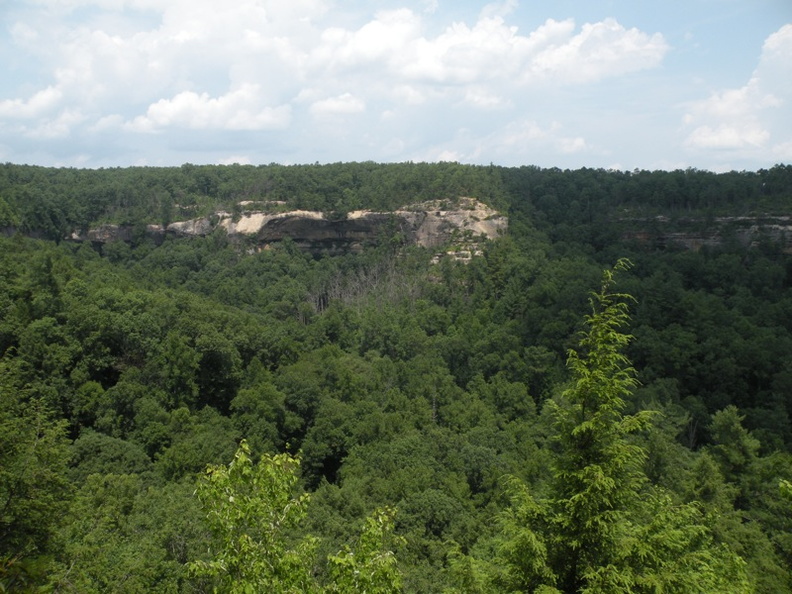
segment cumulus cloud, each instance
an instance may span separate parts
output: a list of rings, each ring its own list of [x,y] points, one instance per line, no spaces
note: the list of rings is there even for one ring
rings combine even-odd
[[[772,149],[774,131],[781,130],[788,133],[792,119],[789,114],[789,104],[792,99],[792,62],[788,59],[792,52],[792,25],[787,25],[768,37],[764,44],[759,64],[746,84],[742,87],[713,92],[708,98],[692,103],[684,117],[684,124],[690,130],[685,141],[686,146],[693,149],[763,149],[769,147],[776,152],[785,152],[780,147],[789,142],[789,138],[777,139],[778,148]]]
[[[479,108],[486,109],[499,109],[511,106],[511,101],[482,87],[469,87],[465,93],[465,102]]]
[[[422,4],[424,5],[424,12],[428,14],[433,14],[437,10],[439,5],[438,0],[422,0]]]
[[[746,121],[733,124],[735,125],[721,124],[714,127],[706,125],[697,127],[687,138],[686,142],[687,146],[697,148],[732,149],[751,147],[761,147],[765,145],[771,134],[749,117]]]
[[[236,164],[243,165],[249,165],[253,163],[250,158],[246,156],[231,156],[229,157],[225,157],[218,159],[217,164],[222,165],[232,165]]]
[[[788,141],[779,143],[773,147],[773,153],[775,157],[775,161],[778,162],[788,163],[792,162],[792,140]]]
[[[37,92],[27,100],[19,99],[4,100],[0,102],[0,117],[11,119],[27,119],[39,117],[49,112],[60,103],[62,97],[62,93],[59,89],[49,85],[47,88]]]
[[[764,109],[781,105],[779,99],[763,90],[761,80],[755,76],[744,87],[714,93],[708,98],[692,105],[690,111],[685,117],[685,124],[696,126],[687,138],[686,143],[689,147],[705,148],[729,148],[761,147],[768,141],[770,134],[761,121],[760,114]]]
[[[416,160],[448,160],[464,162],[479,162],[486,160],[507,164],[515,164],[529,162],[529,155],[541,152],[568,155],[589,151],[589,147],[585,139],[581,136],[570,135],[561,124],[554,122],[544,125],[529,118],[508,121],[491,132],[477,133],[468,128],[459,129],[455,135],[444,144],[433,147],[427,152],[416,155]]]
[[[355,31],[334,27],[328,28],[321,33],[319,41],[311,56],[314,67],[318,69],[330,69],[341,71],[367,64],[378,63],[387,64],[418,39],[421,31],[421,18],[408,9],[399,9],[379,13],[375,18]]]
[[[57,116],[40,121],[36,126],[26,130],[25,134],[29,137],[42,140],[61,138],[65,138],[69,136],[74,128],[83,123],[87,119],[79,110],[65,109],[58,114]]]
[[[86,116],[77,110],[65,109],[54,115],[22,123],[18,122],[4,124],[0,119],[0,130],[6,135],[21,138],[31,139],[42,142],[69,137],[75,129],[86,121]]]
[[[194,129],[257,130],[286,128],[289,124],[291,109],[288,105],[273,107],[263,106],[259,103],[257,86],[247,85],[219,97],[214,98],[205,93],[200,94],[190,91],[181,92],[171,99],[162,99],[149,106],[146,115],[135,118],[128,126],[132,130],[148,132],[170,127],[177,127]]]
[[[22,137],[45,140],[67,137],[75,127],[80,125],[86,118],[79,108],[64,105],[63,94],[60,89],[52,86],[48,87],[34,94],[28,100],[14,99],[0,101],[0,130]]]
[[[9,42],[24,56],[35,56],[43,73],[35,89],[31,80],[0,92],[0,130],[32,136],[85,138],[87,148],[95,135],[117,132],[132,140],[143,133],[193,131],[275,131],[290,128],[290,138],[310,138],[313,147],[320,143],[313,125],[343,117],[350,141],[362,152],[373,146],[389,147],[388,158],[410,157],[429,146],[473,159],[485,150],[496,150],[495,142],[510,143],[510,133],[474,133],[485,140],[462,151],[442,144],[453,139],[459,122],[442,122],[449,118],[497,117],[491,127],[499,131],[507,121],[526,132],[518,110],[523,109],[527,98],[570,85],[588,85],[658,66],[670,48],[662,35],[626,27],[615,19],[580,24],[572,20],[549,20],[530,31],[515,26],[516,0],[489,3],[468,22],[442,22],[437,0],[417,0],[414,11],[395,0],[377,4],[388,8],[369,15],[325,0],[240,0],[219,6],[216,0],[32,0],[8,22]],[[549,115],[542,120],[543,145],[561,154],[588,150],[589,144],[578,134],[551,141]],[[769,40],[765,52],[785,55],[784,40]],[[330,136],[323,141],[329,152],[338,143]],[[377,158],[360,152],[355,158]],[[718,125],[701,121],[696,127]],[[245,154],[247,147],[229,150]]]
[[[501,2],[497,2],[485,5],[481,11],[480,16],[485,18],[492,17],[504,17],[510,14],[517,8],[518,4],[517,0],[505,0]]]
[[[427,93],[427,87],[479,85],[476,90],[463,90],[475,104],[490,108],[498,93],[480,86],[494,81],[510,87],[549,78],[564,83],[583,83],[658,65],[668,48],[662,36],[625,28],[612,19],[583,26],[577,33],[574,21],[550,21],[526,35],[504,21],[517,4],[513,0],[487,5],[473,26],[455,21],[434,37],[425,35],[424,16],[406,8],[382,11],[359,27],[317,26],[328,6],[320,0],[239,0],[218,10],[215,0],[175,0],[166,3],[153,0],[37,0],[50,9],[71,10],[88,5],[115,12],[73,30],[61,28],[50,31],[55,83],[38,94],[56,94],[106,110],[106,104],[151,102],[152,97],[173,97],[153,104],[144,119],[163,123],[166,115],[176,112],[184,117],[171,118],[174,123],[197,122],[196,107],[202,104],[213,113],[208,120],[238,123],[233,118],[216,116],[237,92],[228,88],[254,86],[271,103],[285,103],[294,99],[307,84],[325,87],[325,95],[338,94],[335,84],[341,77],[366,89],[378,86],[370,83],[381,79],[390,90],[412,88],[414,98]],[[129,31],[129,10],[160,15],[155,26]],[[45,37],[24,22],[12,25],[19,41]],[[34,109],[42,97],[11,100]],[[262,118],[251,118],[253,130],[262,127]],[[206,94],[218,96],[216,104]],[[223,78],[229,86],[223,90]]]
[[[627,29],[611,18],[598,23],[584,24],[578,33],[573,20],[557,21],[550,19],[535,31],[526,36],[504,21],[509,2],[503,6],[486,8],[473,26],[458,22],[450,25],[440,34],[432,38],[424,35],[420,16],[407,9],[384,12],[356,31],[333,29],[325,31],[314,58],[323,68],[336,69],[378,62],[384,70],[403,82],[458,85],[479,83],[496,79],[528,83],[551,79],[564,83],[585,83],[657,66],[670,48],[660,33],[649,35],[636,29]]]
[[[531,60],[525,78],[529,80],[540,78],[551,78],[570,83],[585,83],[657,66],[670,48],[661,33],[649,35],[635,28],[627,29],[610,17],[601,22],[584,24],[579,34],[571,35],[572,21],[559,22],[549,21],[527,41],[538,51],[531,52]]]
[[[318,117],[345,114],[353,114],[365,111],[365,102],[350,93],[345,93],[339,96],[326,98],[315,102],[310,106],[310,112],[314,115]]]

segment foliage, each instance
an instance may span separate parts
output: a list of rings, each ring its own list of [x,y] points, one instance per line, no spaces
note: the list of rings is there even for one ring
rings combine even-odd
[[[52,419],[51,411],[38,399],[29,399],[13,386],[9,369],[0,361],[0,588],[4,591],[25,591],[36,583],[49,568],[49,561],[46,556],[55,526],[68,502],[71,486],[65,475],[68,452],[66,448],[65,422]]]
[[[211,561],[193,561],[190,566],[195,575],[211,577],[215,584],[215,591],[238,593],[260,592],[293,593],[314,591],[310,562],[315,546],[314,539],[308,538],[300,539],[292,545],[287,544],[288,533],[303,519],[309,496],[305,494],[295,497],[292,493],[298,479],[296,471],[300,461],[286,454],[264,455],[257,465],[253,463],[249,446],[243,440],[229,466],[210,466],[198,485],[197,496],[206,509],[208,522],[220,545]]]
[[[362,592],[374,594],[394,594],[402,591],[402,582],[393,551],[394,509],[384,508],[375,512],[366,518],[364,528],[354,548],[346,546],[337,554],[329,557],[330,568],[329,573],[330,586],[326,591],[342,594],[350,594]]]
[[[145,591],[174,592],[185,578],[182,565],[169,548],[179,530],[191,531],[187,526],[167,527],[167,516],[174,523],[185,517],[195,521],[187,500],[182,497],[166,506],[166,500],[154,489],[146,489],[139,475],[121,474],[93,474],[88,476],[77,493],[66,515],[59,536],[61,565],[50,576],[50,587],[57,592],[92,593],[109,592],[131,593]]]
[[[592,297],[592,314],[586,317],[587,330],[580,341],[580,351],[570,351],[568,362],[572,372],[572,386],[564,394],[565,401],[553,407],[558,446],[548,498],[536,500],[519,481],[512,485],[512,508],[503,516],[507,539],[500,550],[506,569],[494,579],[507,591],[605,592],[609,591],[750,592],[743,561],[726,548],[715,545],[701,513],[695,505],[677,505],[659,489],[650,487],[641,467],[644,460],[644,450],[628,442],[628,435],[647,426],[650,414],[624,415],[625,399],[635,385],[634,371],[622,351],[631,338],[618,330],[628,321],[626,295],[611,292],[615,272],[628,268],[628,262],[622,260],[611,270],[605,270],[601,290]]]
[[[248,515],[264,513],[246,483],[279,455],[300,456],[274,472],[300,512],[271,536],[293,559],[310,590],[356,588],[367,575],[380,588],[419,592],[499,592],[509,589],[594,587],[681,590],[718,590],[721,574],[738,590],[748,581],[760,592],[792,592],[792,517],[787,496],[792,478],[792,265],[787,239],[771,230],[750,237],[746,225],[788,215],[792,166],[780,165],[754,172],[564,170],[418,163],[340,163],[331,165],[197,166],[83,170],[0,164],[0,583],[9,590],[203,592],[223,586],[222,554],[243,561],[233,533],[210,530],[194,492],[214,485],[203,471],[209,464],[243,493]],[[509,215],[509,235],[481,244],[482,254],[465,265],[423,248],[388,242],[360,253],[311,255],[292,242],[236,242],[223,234],[187,239],[155,236],[144,225],[199,218],[223,209],[238,217],[253,209],[280,212],[306,207],[340,215],[359,208],[387,210],[426,200],[452,200],[463,195],[479,198]],[[597,285],[603,267],[624,255],[635,265],[619,274],[619,291],[593,295],[594,313],[583,319],[589,289]],[[104,223],[120,224],[127,240],[104,245],[70,239]],[[260,523],[245,520],[250,555],[267,534]],[[250,460],[232,472],[226,465],[245,436]],[[630,319],[634,341],[621,334],[627,302],[620,293],[636,296]],[[216,504],[230,526],[245,515],[226,499]],[[686,251],[673,239],[684,233],[707,241]],[[187,572],[188,562],[216,573]],[[589,321],[580,346],[581,319]]]

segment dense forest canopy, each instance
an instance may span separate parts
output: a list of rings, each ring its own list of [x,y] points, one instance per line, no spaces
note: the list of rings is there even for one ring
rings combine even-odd
[[[327,165],[241,165],[219,166],[186,164],[180,167],[140,167],[92,170],[0,164],[0,227],[14,225],[25,231],[43,233],[50,238],[59,238],[67,231],[103,222],[127,223],[162,223],[200,216],[221,208],[232,212],[243,201],[279,201],[294,209],[347,212],[355,209],[392,210],[411,203],[470,195],[498,209],[522,212],[527,209],[547,224],[572,224],[600,221],[605,217],[698,214],[718,215],[787,214],[792,166],[781,165],[755,172],[715,173],[693,169],[672,171],[620,171],[596,169],[566,170],[527,167],[468,166],[455,163],[402,163],[398,164],[342,163]]]
[[[0,586],[8,591],[103,592],[321,591],[428,592],[728,591],[792,592],[792,255],[781,221],[792,215],[792,165],[751,172],[562,170],[416,163],[341,163],[332,165],[196,166],[86,170],[0,164]],[[221,233],[154,243],[144,234],[102,245],[69,240],[73,232],[108,223],[143,227],[238,210],[247,201],[338,215],[359,209],[388,211],[427,200],[453,200],[474,197],[509,215],[509,231],[465,264],[431,250],[387,240],[362,252],[330,256],[302,251],[288,240],[254,251]],[[718,225],[719,239],[693,251],[670,242],[639,239],[633,231],[662,234],[705,232]],[[729,223],[759,229],[747,243]]]

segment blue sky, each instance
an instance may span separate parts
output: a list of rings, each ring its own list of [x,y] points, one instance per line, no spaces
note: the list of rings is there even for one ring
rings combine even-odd
[[[788,0],[506,0],[493,3],[453,0],[0,0],[0,161],[55,166],[93,167],[195,163],[301,163],[351,161],[452,161],[569,168],[754,170],[792,161],[792,1]]]

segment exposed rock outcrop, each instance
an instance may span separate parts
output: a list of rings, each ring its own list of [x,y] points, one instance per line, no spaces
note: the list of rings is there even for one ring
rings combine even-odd
[[[736,244],[746,247],[755,247],[764,242],[775,244],[784,252],[792,254],[792,216],[762,216],[760,217],[716,217],[709,219],[684,218],[672,221],[665,217],[657,217],[653,219],[623,220],[621,224],[627,224],[629,229],[622,233],[622,238],[641,244],[662,248],[673,248],[697,251],[705,247],[718,247],[727,243]]]
[[[224,229],[230,238],[249,241],[260,247],[289,238],[299,247],[313,252],[342,253],[359,250],[384,240],[433,248],[451,243],[455,246],[454,253],[471,255],[479,251],[478,240],[482,238],[492,239],[505,232],[509,221],[506,217],[473,198],[461,198],[455,203],[440,201],[417,204],[392,212],[354,211],[343,216],[329,217],[322,213],[311,211],[294,211],[275,213],[259,211],[247,211],[235,216],[227,212],[217,212],[208,217],[170,223],[167,227],[150,225],[143,229],[130,226],[104,225],[90,230],[83,235],[73,234],[72,240],[105,243],[116,240],[131,241],[142,232],[159,242],[167,236],[185,237],[209,235],[218,229]]]

